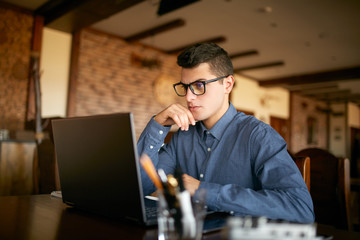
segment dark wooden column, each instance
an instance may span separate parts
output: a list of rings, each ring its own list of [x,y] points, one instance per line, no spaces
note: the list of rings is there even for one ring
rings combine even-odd
[[[41,16],[34,16],[33,34],[31,46],[31,50],[32,52],[36,52],[40,57],[42,42],[42,36],[44,24],[44,18]],[[31,120],[35,119],[35,92],[34,79],[30,76],[31,72],[30,70],[29,72],[29,81],[28,85],[27,104],[25,122]]]
[[[70,72],[68,90],[67,111],[67,116],[74,116],[76,112],[76,86],[78,77],[79,67],[79,55],[80,43],[81,31],[77,31],[73,33],[72,38],[72,46],[71,55]]]

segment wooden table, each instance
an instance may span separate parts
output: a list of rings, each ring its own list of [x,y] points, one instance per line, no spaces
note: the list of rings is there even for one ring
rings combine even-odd
[[[148,240],[157,239],[157,228],[152,228],[139,226],[132,224],[113,220],[81,211],[67,206],[59,199],[47,195],[16,196],[0,197],[0,240],[11,239],[33,239],[37,240],[68,239],[130,239],[139,239]],[[210,235],[206,239],[213,239]]]
[[[38,240],[67,239],[131,239],[153,240],[157,239],[157,229],[143,227],[119,221],[112,220],[99,216],[83,212],[67,206],[63,203],[61,199],[55,198],[48,195],[30,195],[28,196],[14,196],[0,197],[0,239],[34,239]],[[349,232],[329,227],[318,225],[318,233],[322,235],[332,235],[336,239],[360,239],[360,233]],[[213,240],[217,240],[222,239],[222,232],[216,232],[210,234],[204,235],[202,239]]]

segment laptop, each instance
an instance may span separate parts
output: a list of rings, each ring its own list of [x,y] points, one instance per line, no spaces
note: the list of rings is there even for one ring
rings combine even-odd
[[[52,120],[53,137],[58,165],[62,198],[63,202],[74,207],[113,218],[129,220],[145,226],[153,226],[157,224],[157,202],[143,195],[139,164],[132,112],[111,114],[69,118]],[[225,225],[228,214],[209,212],[204,221],[203,233],[212,232],[222,229]]]
[[[156,201],[151,201],[143,196],[140,174],[140,165],[137,151],[132,113],[118,113],[112,114],[69,118],[52,120],[52,125],[55,150],[58,165],[62,197],[64,203],[74,207],[113,218],[131,220],[143,225],[150,226],[157,224],[156,211]],[[146,214],[146,208],[151,208],[151,217]]]

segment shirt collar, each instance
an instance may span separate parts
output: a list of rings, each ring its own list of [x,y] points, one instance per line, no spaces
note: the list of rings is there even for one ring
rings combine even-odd
[[[225,114],[222,116],[210,130],[207,130],[203,123],[201,121],[200,123],[199,132],[201,137],[203,137],[206,131],[208,131],[218,140],[220,140],[225,130],[234,117],[236,115],[237,111],[230,101],[229,107]]]

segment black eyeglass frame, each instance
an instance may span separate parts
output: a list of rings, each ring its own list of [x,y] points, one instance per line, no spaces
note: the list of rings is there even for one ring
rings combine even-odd
[[[175,91],[178,96],[182,97],[186,96],[188,88],[190,88],[191,91],[194,95],[199,96],[205,94],[206,90],[206,84],[214,82],[220,80],[224,78],[226,78],[231,75],[226,75],[228,76],[223,76],[216,78],[205,81],[199,80],[192,82],[188,84],[183,83],[181,82],[173,84],[173,87]],[[192,84],[197,83],[197,82],[202,83],[204,88],[204,92],[200,94],[196,94],[191,86]],[[177,85],[181,85],[185,87],[185,94],[179,94],[176,90],[176,86],[179,86]]]

